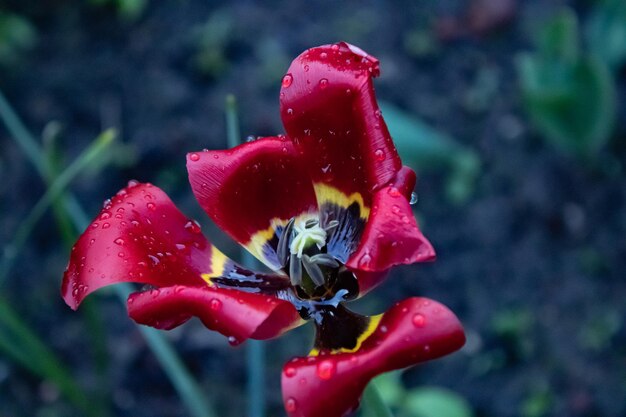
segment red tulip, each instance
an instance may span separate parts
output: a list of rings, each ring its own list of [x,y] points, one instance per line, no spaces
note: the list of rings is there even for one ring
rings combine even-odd
[[[285,408],[289,416],[316,417],[340,417],[356,408],[366,383],[378,374],[443,356],[460,348],[464,342],[464,331],[454,314],[439,303],[419,297],[399,302],[382,315],[367,317],[349,311],[343,304],[364,294],[382,281],[392,266],[433,260],[433,248],[420,231],[408,202],[415,183],[415,173],[401,162],[374,97],[373,78],[379,74],[379,60],[344,42],[308,49],[293,62],[282,82],[280,109],[287,135],[263,138],[229,150],[189,153],[186,160],[193,193],[212,220],[274,272],[267,274],[250,271],[229,259],[205,239],[198,224],[181,213],[163,191],[154,186],[132,182],[111,199],[74,246],[61,290],[66,303],[75,310],[86,295],[105,285],[126,281],[150,284],[152,289],[132,293],[128,300],[128,313],[136,322],[162,329],[172,329],[196,315],[208,328],[226,335],[232,345],[248,339],[270,339],[309,320],[316,325],[316,343],[307,357],[293,359],[284,367],[282,381]]]

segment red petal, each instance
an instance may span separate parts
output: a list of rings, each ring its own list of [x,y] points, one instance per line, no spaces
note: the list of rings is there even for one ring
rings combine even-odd
[[[185,322],[193,316],[198,317],[208,329],[217,331],[228,337],[231,344],[236,345],[249,338],[258,339],[267,339],[277,336],[303,322],[291,303],[269,296],[216,287],[195,287],[175,286],[131,294],[128,300],[129,316],[138,323],[162,329],[171,329]]]
[[[321,184],[330,185],[348,198],[358,192],[366,208],[370,207],[372,190],[382,187],[392,180],[401,166],[401,162],[376,102],[372,79],[379,74],[378,60],[359,49],[344,42],[309,49],[293,61],[283,81],[280,97],[282,119],[288,135],[303,154],[312,179],[318,188]],[[327,199],[334,200],[332,193],[318,189],[318,201],[321,206]]]
[[[315,195],[309,178],[291,142],[281,137],[269,137],[243,144],[230,150],[201,152],[188,154],[187,162],[190,181],[195,195],[203,208],[219,227],[225,231],[237,241],[245,246],[262,261],[275,270],[280,268],[275,251],[276,241],[272,242],[276,228],[283,225],[291,218],[305,212],[317,210]]]
[[[397,304],[384,314],[373,332],[354,353],[343,353],[297,358],[286,364],[283,370],[282,383],[284,403],[287,413],[291,417],[340,417],[346,415],[357,407],[363,391],[368,382],[378,374],[410,366],[446,355],[459,349],[464,343],[465,339],[462,327],[455,315],[442,304],[423,298],[410,298]]]
[[[207,283],[200,277],[200,273],[211,273],[211,256],[214,249],[201,233],[199,226],[181,213],[163,191],[149,184],[138,184],[132,181],[127,187],[116,194],[81,236],[72,250],[69,264],[63,278],[62,291],[63,299],[74,310],[88,294],[101,287],[120,282],[137,282],[159,286],[167,286],[178,284],[193,286],[203,286]]]
[[[408,264],[434,260],[435,254],[433,247],[419,229],[408,201],[415,182],[415,174],[409,168],[403,167],[393,184],[385,187],[374,194],[373,207],[358,248],[348,261],[347,266],[355,271],[358,276],[358,271],[384,271],[395,265],[402,264]],[[361,291],[369,289],[360,283]]]

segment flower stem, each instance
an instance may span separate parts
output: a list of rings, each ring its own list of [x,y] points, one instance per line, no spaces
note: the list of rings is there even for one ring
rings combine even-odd
[[[248,378],[247,385],[248,408],[247,412],[247,416],[252,417],[264,417],[266,408],[265,393],[265,383],[264,379],[265,371],[265,347],[261,341],[253,340],[247,340],[246,361]],[[241,138],[236,99],[234,95],[230,94],[226,98],[225,109],[227,140],[228,147],[232,148],[241,144]],[[257,261],[249,252],[242,248],[240,255],[240,260],[243,265],[247,267],[252,267],[256,265]]]
[[[393,415],[389,408],[384,401],[374,382],[372,380],[366,388],[364,392],[362,401],[363,417],[393,417]]]

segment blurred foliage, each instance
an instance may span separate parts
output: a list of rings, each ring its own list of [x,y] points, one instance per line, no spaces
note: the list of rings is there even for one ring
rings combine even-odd
[[[91,5],[96,6],[114,8],[120,18],[129,21],[137,20],[145,11],[149,2],[148,0],[88,0]]]
[[[536,387],[534,391],[524,399],[521,405],[521,417],[542,417],[548,414],[553,406],[554,400],[553,395],[547,386],[543,387]]]
[[[233,35],[235,22],[231,14],[225,10],[218,10],[212,14],[206,22],[194,30],[194,39],[197,50],[193,59],[194,66],[201,75],[212,78],[217,78],[227,72],[230,67],[229,60],[227,54],[227,49]]]
[[[426,170],[439,170],[449,172],[446,185],[446,194],[452,203],[463,203],[470,197],[474,190],[475,183],[481,169],[481,161],[475,152],[458,143],[444,133],[434,129],[415,117],[388,103],[380,102],[380,106],[392,137],[403,160],[407,165],[419,172]]]
[[[571,9],[563,9],[540,29],[536,41],[536,51],[520,55],[517,63],[525,106],[532,122],[543,137],[561,150],[582,157],[591,156],[606,144],[613,130],[616,113],[616,102],[614,81],[606,62],[581,48],[578,19]]]
[[[390,407],[398,411],[393,414],[402,417],[473,417],[474,413],[466,400],[455,392],[441,387],[419,387],[410,389],[406,389],[403,385],[400,377],[402,371],[396,371],[381,375],[373,380],[381,396]],[[369,417],[369,416],[364,413],[364,417]]]
[[[490,324],[491,330],[499,340],[499,344],[504,349],[505,359],[511,362],[518,362],[526,358],[530,357],[534,349],[534,338],[531,331],[535,322],[535,318],[530,309],[522,308],[508,309],[500,311],[494,314]]]
[[[581,328],[578,336],[579,344],[585,349],[596,352],[601,352],[609,348],[613,338],[623,326],[623,319],[617,310],[606,310],[597,312],[587,319]]]
[[[585,32],[588,49],[609,65],[614,70],[618,70],[623,66],[626,61],[626,2],[623,0],[598,0],[592,9],[585,23]]]
[[[23,53],[28,50],[34,47],[37,41],[37,32],[33,25],[26,19],[15,14],[0,11],[0,67],[10,67],[16,65],[20,60]]]

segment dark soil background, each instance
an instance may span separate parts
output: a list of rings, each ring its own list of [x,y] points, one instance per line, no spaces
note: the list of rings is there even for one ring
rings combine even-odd
[[[154,183],[165,189],[186,214],[199,219],[209,237],[234,258],[238,250],[208,220],[194,200],[186,179],[185,152],[225,147],[224,97],[231,92],[238,98],[243,136],[282,133],[278,109],[279,82],[291,60],[308,47],[346,39],[380,59],[382,75],[376,82],[378,97],[399,106],[479,154],[483,166],[470,198],[456,205],[445,195],[446,170],[420,170],[418,214],[423,228],[439,253],[436,263],[398,268],[387,282],[360,304],[363,312],[377,313],[406,296],[422,295],[441,301],[457,313],[468,331],[467,347],[450,357],[405,371],[401,380],[408,387],[431,385],[448,388],[467,400],[478,417],[626,416],[626,191],[624,117],[618,120],[612,143],[599,152],[594,162],[583,163],[554,149],[532,128],[523,109],[515,66],[516,55],[531,48],[531,26],[567,3],[584,17],[587,3],[545,0],[521,1],[474,1],[471,11],[466,1],[267,1],[152,1],[135,19],[122,17],[113,5],[97,6],[87,2],[18,0],[0,3],[2,7],[27,19],[37,31],[37,43],[10,66],[0,67],[0,88],[34,134],[40,135],[52,120],[61,124],[61,151],[68,162],[105,128],[117,127],[125,146],[114,162],[96,175],[83,175],[71,187],[91,215],[131,178]],[[39,224],[0,292],[70,368],[79,383],[105,397],[114,416],[186,416],[178,397],[123,307],[110,292],[101,292],[96,305],[105,327],[105,361],[96,361],[84,312],[72,313],[59,296],[60,279],[69,255],[51,215]],[[221,336],[208,331],[195,321],[167,334],[223,417],[245,415],[245,347],[231,348]],[[10,242],[18,225],[46,189],[31,165],[5,129],[0,127],[0,240]],[[80,416],[51,383],[39,379],[0,353],[0,416]],[[268,344],[267,390],[271,416],[282,416],[279,369],[289,357],[308,353],[312,329],[307,327]],[[619,97],[624,99],[624,73],[618,77]],[[98,378],[96,363],[104,363],[104,381]],[[481,88],[486,73],[492,87]]]

